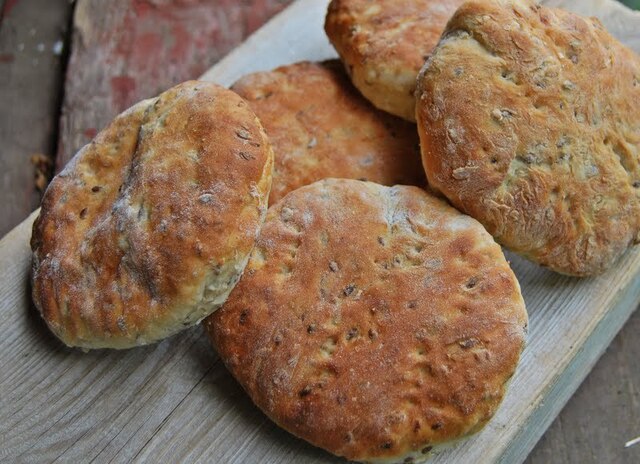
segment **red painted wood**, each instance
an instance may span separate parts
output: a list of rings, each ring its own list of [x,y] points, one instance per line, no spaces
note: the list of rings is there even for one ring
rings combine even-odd
[[[74,33],[71,56],[65,86],[65,96],[60,124],[60,136],[56,166],[58,170],[114,116],[135,102],[155,95],[176,83],[199,76],[270,17],[288,4],[291,0],[78,0],[74,20]]]

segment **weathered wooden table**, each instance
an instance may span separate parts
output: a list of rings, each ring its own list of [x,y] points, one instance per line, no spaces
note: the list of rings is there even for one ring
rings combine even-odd
[[[172,0],[79,0],[72,19],[73,5],[67,0],[3,0],[0,12],[0,192],[0,237],[10,230],[38,205],[39,195],[37,188],[54,164],[60,166],[78,146],[86,142],[114,114],[133,101],[155,94],[159,89],[190,77],[196,77],[288,1],[187,1],[192,11],[188,14],[172,9]],[[640,341],[636,335],[640,329],[640,312],[636,312],[592,372],[528,458],[529,463],[631,463],[640,462],[640,446],[624,448],[626,442],[640,435]],[[147,15],[147,22],[130,22],[141,16]],[[72,60],[67,64],[67,51],[73,46]],[[150,24],[160,31],[160,35],[149,33]],[[129,27],[127,34],[116,33],[124,25]],[[190,22],[196,31],[179,26]],[[0,461],[3,456],[0,438]]]

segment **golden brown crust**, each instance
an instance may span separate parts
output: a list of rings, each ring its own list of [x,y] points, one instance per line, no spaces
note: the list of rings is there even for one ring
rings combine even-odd
[[[421,451],[476,431],[493,415],[503,396],[506,382],[514,372],[524,340],[527,317],[517,281],[499,247],[479,223],[416,187],[385,187],[365,181],[327,179],[296,190],[271,207],[244,276],[223,307],[205,321],[205,326],[226,365],[260,408],[279,425],[314,444],[352,460],[380,460],[422,456]]]
[[[476,218],[505,246],[559,272],[575,275],[591,275],[607,269],[638,237],[640,230],[640,59],[609,35],[596,19],[584,19],[566,11],[542,7],[526,1],[518,3],[503,1],[472,1],[461,7],[450,21],[443,38],[419,77],[417,114],[424,162],[430,185],[445,194],[458,208]]]
[[[416,76],[436,44],[450,16],[464,0],[382,0],[374,2],[367,0],[333,0],[329,6],[325,24],[326,33],[339,54],[355,86],[378,108],[411,121],[415,121],[415,98]]]
[[[155,99],[142,102],[119,116],[88,145],[84,147],[52,182],[44,197],[40,214],[34,225],[31,245],[33,252],[33,299],[52,331],[67,345],[89,348],[123,348],[156,341],[197,322],[219,306],[240,276],[264,218],[270,181],[273,154],[258,120],[241,98],[232,92],[210,83],[187,82],[165,92]]]
[[[304,62],[278,68],[272,71],[255,73],[241,78],[231,89],[246,99],[263,124],[274,149],[275,159],[273,181],[269,203],[274,204],[292,190],[327,177],[349,178],[372,181],[386,185],[402,184],[424,185],[425,181],[421,165],[417,131],[414,125],[376,109],[354,89],[337,60],[320,63]]]

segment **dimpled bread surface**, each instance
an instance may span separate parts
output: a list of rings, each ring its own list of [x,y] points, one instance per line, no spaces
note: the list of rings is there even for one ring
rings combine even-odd
[[[507,381],[514,373],[525,338],[527,316],[517,281],[499,247],[479,223],[418,188],[406,186],[386,187],[366,181],[327,179],[296,190],[271,207],[243,277],[222,308],[204,321],[206,329],[224,362],[259,407],[280,426],[315,445],[354,461],[397,462],[405,459],[422,460],[434,448],[478,430],[491,418],[503,397]]]
[[[50,329],[67,345],[88,348],[124,348],[153,342],[193,325],[219,307],[240,277],[265,216],[272,169],[273,153],[258,120],[241,98],[232,92],[214,84],[199,82],[186,82],[163,93],[158,98],[142,102],[120,115],[89,144],[82,149],[52,182],[44,197],[40,214],[34,225],[31,244],[33,252],[33,299]]]
[[[587,19],[562,10],[546,8],[527,1],[518,2],[473,0],[460,8],[450,21],[442,39],[418,79],[417,117],[424,163],[430,186],[444,194],[456,207],[479,220],[500,243],[534,261],[562,273],[580,276],[596,274],[608,269],[639,238],[640,226],[640,58],[609,35],[597,19]]]
[[[439,39],[449,18],[464,0],[333,0],[329,6],[325,23],[325,30],[331,42],[339,54],[354,84],[376,107],[410,121],[415,121],[415,100],[416,76]]]
[[[261,121],[272,144],[275,157],[273,180],[269,203],[273,204],[294,189],[328,177],[348,178],[372,181],[386,185],[403,184],[422,185],[426,183],[421,163],[416,126],[376,109],[353,87],[338,60],[319,63],[303,62],[245,76],[233,85],[232,89],[247,100]]]

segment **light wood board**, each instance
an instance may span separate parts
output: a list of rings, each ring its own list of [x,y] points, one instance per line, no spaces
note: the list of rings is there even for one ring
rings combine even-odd
[[[69,462],[145,461],[158,462],[336,462],[340,461],[279,429],[257,410],[224,368],[198,327],[156,345],[125,351],[95,351],[86,353],[66,348],[51,336],[30,303],[28,280],[30,257],[28,242],[35,213],[0,241],[0,440],[0,461],[42,462],[58,460]],[[581,279],[560,276],[513,256],[509,256],[521,284],[530,315],[529,342],[503,405],[488,426],[479,434],[434,458],[437,463],[521,462],[574,391],[640,300],[640,249],[630,251],[610,272],[597,278]],[[326,0],[298,0],[204,76],[227,85],[246,72],[304,59],[318,59],[334,55],[321,30]],[[610,3],[601,0],[596,14],[609,11]],[[624,11],[625,19],[634,15]]]

